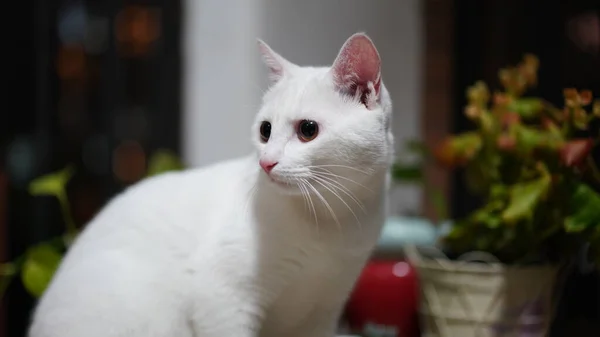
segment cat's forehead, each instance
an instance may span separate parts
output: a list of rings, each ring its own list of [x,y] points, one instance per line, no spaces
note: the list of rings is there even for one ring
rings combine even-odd
[[[336,107],[340,102],[339,96],[333,88],[332,81],[326,68],[301,68],[299,72],[295,74],[291,77],[283,80],[270,90],[264,97],[262,113],[270,115],[284,115],[293,116],[308,111],[330,110]]]

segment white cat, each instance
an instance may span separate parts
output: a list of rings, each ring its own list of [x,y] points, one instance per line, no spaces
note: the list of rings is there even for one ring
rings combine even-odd
[[[90,223],[71,248],[35,310],[29,337],[334,337],[338,319],[354,283],[377,241],[384,218],[388,173],[393,155],[393,138],[391,132],[391,100],[381,80],[379,55],[370,38],[359,32],[348,39],[331,67],[300,67],[286,60],[259,40],[259,48],[270,71],[272,81],[252,129],[257,152],[250,156],[184,172],[164,174],[139,183],[114,198]]]

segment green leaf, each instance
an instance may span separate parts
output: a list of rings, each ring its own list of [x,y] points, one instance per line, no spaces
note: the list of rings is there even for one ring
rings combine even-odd
[[[596,227],[597,231],[600,227],[600,195],[590,187],[588,185],[581,183],[576,186],[573,193],[570,198],[570,215],[565,220],[565,230],[569,232],[579,232]]]
[[[521,98],[512,101],[507,108],[517,113],[522,117],[526,119],[530,119],[538,116],[541,111],[542,111],[544,106],[542,100],[535,98]]]
[[[510,187],[509,198],[509,202],[507,208],[502,213],[502,219],[509,224],[513,224],[520,220],[531,218],[536,207],[540,201],[547,193],[551,184],[551,178],[547,175],[543,175],[542,177],[528,182],[518,183]]]
[[[504,201],[495,199],[491,199],[482,207],[472,212],[469,217],[470,221],[474,223],[483,225],[491,229],[495,229],[501,226],[502,220],[499,215],[499,211],[503,209],[504,205]]]
[[[22,282],[29,293],[36,298],[41,296],[47,287],[60,263],[62,256],[52,245],[46,244],[40,244],[29,249],[26,255],[21,274]]]
[[[485,106],[489,100],[490,94],[488,87],[486,83],[482,81],[477,81],[475,84],[467,88],[466,92],[466,96],[470,104],[481,107]]]
[[[412,183],[421,182],[423,178],[423,168],[419,165],[409,165],[402,163],[395,163],[392,167],[392,176],[396,181],[401,182],[407,182]]]
[[[478,151],[482,146],[483,141],[481,135],[475,132],[466,132],[456,136],[452,138],[454,148],[460,152],[465,153],[474,153]]]
[[[76,230],[76,226],[71,214],[69,202],[66,190],[66,186],[76,170],[70,165],[63,169],[34,179],[29,185],[29,193],[35,196],[53,196],[57,198],[59,202],[65,223],[69,232],[73,232]]]
[[[502,223],[502,221],[497,215],[497,214],[492,213],[485,209],[481,209],[477,211],[472,215],[472,220],[478,223],[480,223],[491,229],[499,228]]]
[[[556,150],[562,146],[563,140],[552,132],[547,130],[542,130],[523,125],[517,125],[515,127],[517,139],[518,151],[523,154],[528,155],[535,149],[540,148],[546,148]]]
[[[450,231],[446,236],[447,239],[453,240],[457,240],[464,236],[464,235],[468,235],[468,231],[466,228],[466,223],[464,222],[457,221],[452,227]]]
[[[33,195],[50,195],[59,197],[64,195],[67,182],[69,181],[72,176],[74,172],[74,168],[72,166],[68,166],[62,170],[45,175],[37,178],[30,182],[29,187],[29,192]]]
[[[502,184],[493,184],[490,188],[490,198],[495,199],[503,199],[507,196],[509,191],[507,186]]]
[[[168,150],[158,150],[150,157],[148,167],[147,176],[152,176],[164,173],[169,171],[180,170],[184,168],[184,166],[175,154]]]
[[[444,140],[435,150],[435,156],[437,160],[445,166],[452,167],[465,164],[473,158],[479,152],[483,145],[483,140],[481,135],[476,132],[466,132],[461,134],[455,135]]]

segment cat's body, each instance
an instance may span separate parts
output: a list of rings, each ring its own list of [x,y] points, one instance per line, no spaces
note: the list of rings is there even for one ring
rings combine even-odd
[[[301,68],[288,63],[262,43],[261,48],[276,82],[267,94],[254,128],[257,154],[201,168],[166,174],[141,182],[115,198],[91,221],[70,250],[36,309],[30,331],[30,337],[205,337],[320,337],[333,336],[344,302],[378,238],[385,214],[385,198],[388,167],[392,157],[393,141],[389,128],[391,105],[386,90],[379,82],[378,54],[369,53],[367,61],[377,56],[377,74],[354,101],[341,95],[341,82],[331,78],[329,68]],[[372,43],[363,35],[355,35],[347,42],[338,59],[346,52],[361,53]],[[318,122],[318,135],[313,139],[315,129],[285,126],[306,119]],[[268,137],[264,127],[264,120],[269,120]]]

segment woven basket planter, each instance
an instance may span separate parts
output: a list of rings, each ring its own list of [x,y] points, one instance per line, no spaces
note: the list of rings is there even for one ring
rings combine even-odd
[[[433,248],[418,248],[411,246],[404,248],[410,261],[416,268],[419,275],[421,293],[420,308],[422,337],[547,337],[555,311],[554,291],[559,271],[558,267],[547,265],[520,267],[512,267],[500,263],[491,255],[480,252],[469,253],[462,256],[457,260],[450,260],[438,250]]]

